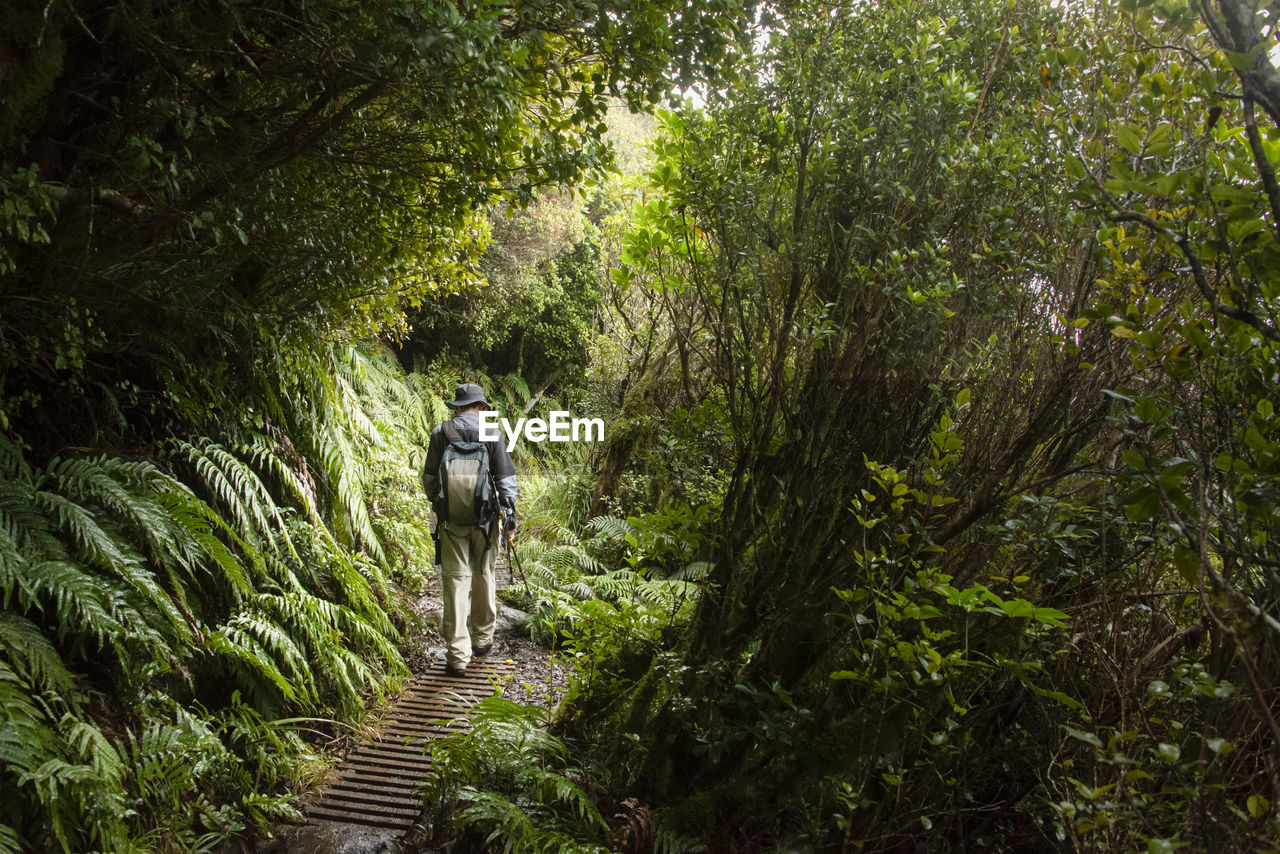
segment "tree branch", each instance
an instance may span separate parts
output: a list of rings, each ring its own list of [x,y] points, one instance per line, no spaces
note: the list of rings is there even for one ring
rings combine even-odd
[[[1222,17],[1215,14],[1211,0],[1201,0],[1202,16],[1222,50],[1240,54],[1252,54],[1254,58],[1249,68],[1241,71],[1237,66],[1237,74],[1248,93],[1257,99],[1275,123],[1280,127],[1280,76],[1268,57],[1266,38],[1257,25],[1254,6],[1244,0],[1218,0],[1217,5]]]
[[[1114,221],[1138,223],[1174,242],[1187,260],[1198,288],[1213,312],[1242,322],[1252,327],[1271,341],[1280,342],[1280,331],[1251,311],[1225,303],[1220,299],[1217,289],[1210,283],[1202,262],[1188,236],[1177,234],[1149,216],[1135,211],[1119,209],[1109,217]]]
[[[1265,151],[1256,123],[1253,100],[1246,86],[1243,103],[1244,121],[1251,150],[1270,203],[1273,216],[1272,228],[1280,233],[1280,186],[1278,186],[1274,168]]]

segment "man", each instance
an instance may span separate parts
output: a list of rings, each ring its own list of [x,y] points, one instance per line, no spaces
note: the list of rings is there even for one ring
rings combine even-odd
[[[436,511],[438,523],[437,547],[440,559],[443,600],[442,632],[447,643],[446,670],[451,675],[462,676],[472,656],[484,657],[492,648],[497,611],[494,568],[499,533],[498,516],[496,509],[489,525],[460,524],[447,518],[448,505],[442,492],[440,465],[450,443],[479,443],[479,413],[489,408],[481,386],[471,383],[457,385],[454,400],[447,403],[457,412],[452,420],[437,426],[432,432],[422,479],[425,490]],[[515,470],[503,442],[499,440],[482,443],[488,454],[488,466],[506,525],[501,535],[510,543],[514,541],[516,524],[515,507],[517,492]]]

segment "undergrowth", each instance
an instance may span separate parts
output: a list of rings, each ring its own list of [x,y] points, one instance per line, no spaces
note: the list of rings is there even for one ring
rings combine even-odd
[[[295,353],[264,386],[257,415],[208,421],[202,431],[124,455],[65,453],[45,462],[32,462],[16,436],[0,437],[0,850],[213,851],[231,839],[298,815],[288,798],[312,782],[325,764],[305,736],[313,729],[327,738],[362,719],[367,702],[399,687],[409,674],[399,648],[406,623],[396,586],[419,583],[431,557],[426,536],[415,532],[426,503],[412,492],[412,450],[425,434],[425,377],[405,377],[385,351],[338,347],[325,356]]]
[[[609,852],[609,827],[594,802],[586,783],[600,774],[577,766],[567,745],[545,729],[545,710],[536,706],[522,706],[496,695],[478,702],[470,717],[471,729],[433,742],[432,755],[436,772],[423,789],[429,824],[435,837],[446,839],[457,833],[457,842],[465,851],[500,850],[508,852]]]

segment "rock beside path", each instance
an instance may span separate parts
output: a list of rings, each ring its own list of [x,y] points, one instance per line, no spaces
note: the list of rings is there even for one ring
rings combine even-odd
[[[495,629],[495,634],[502,635],[525,634],[529,614],[522,610],[499,603],[499,606]]]

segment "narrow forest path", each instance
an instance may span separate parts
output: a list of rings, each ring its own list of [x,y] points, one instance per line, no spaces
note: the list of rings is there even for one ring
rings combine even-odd
[[[371,737],[349,750],[324,786],[298,799],[297,804],[306,817],[305,824],[286,830],[264,850],[305,854],[381,854],[403,850],[399,843],[421,815],[421,801],[413,792],[431,774],[430,740],[465,729],[471,706],[498,690],[517,703],[555,708],[567,685],[567,667],[556,661],[548,649],[529,641],[524,613],[501,603],[494,649],[488,657],[473,659],[464,678],[445,674],[443,638],[438,633],[441,603],[438,578],[425,592],[408,603],[422,620],[422,628],[411,638],[408,660],[415,674],[382,717]],[[509,571],[499,564],[497,581],[502,589],[513,584]]]

